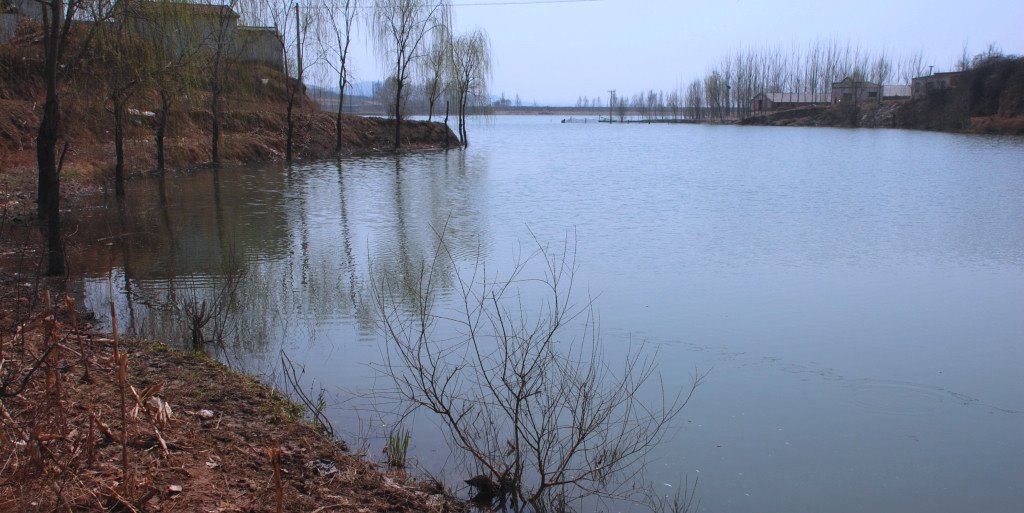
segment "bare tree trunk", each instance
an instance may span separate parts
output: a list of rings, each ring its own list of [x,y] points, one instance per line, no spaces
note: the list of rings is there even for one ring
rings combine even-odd
[[[157,171],[161,173],[165,170],[165,138],[168,114],[170,103],[170,97],[167,91],[161,89],[159,93],[160,95],[160,110],[157,119],[157,126],[155,136],[157,167]]]
[[[37,134],[38,194],[37,214],[47,219],[47,275],[61,275],[65,273],[65,259],[60,216],[59,168],[56,159],[56,145],[60,132],[60,115],[57,82],[62,30],[62,17],[64,6],[61,0],[53,0],[49,5],[51,11],[44,16],[45,48],[44,76],[46,92],[41,123]]]
[[[61,25],[61,12],[64,2],[53,0],[49,5],[50,11],[44,20],[44,42],[45,52],[44,75],[46,94],[43,109],[43,113],[36,139],[38,174],[37,211],[38,218],[47,217],[52,197],[59,195],[56,158],[56,145],[60,129],[60,114],[57,81]],[[56,201],[59,206],[59,197]]]
[[[57,187],[57,167],[55,154],[60,124],[59,101],[56,90],[56,62],[51,65],[48,61],[46,68],[46,96],[43,108],[43,114],[36,140],[37,152],[38,180],[37,213],[40,218],[46,218],[51,197],[59,194]]]
[[[292,114],[294,105],[295,93],[294,91],[289,96],[287,104],[287,122],[286,145],[286,161],[291,162],[293,158],[293,140],[294,130]]]
[[[445,116],[444,120],[445,130],[445,148],[448,149],[450,145],[449,136],[450,131],[450,127],[448,126],[449,118],[450,101],[446,101]]]
[[[215,58],[214,76],[211,82],[211,115],[212,119],[211,134],[211,160],[213,164],[219,164],[220,160],[219,155],[220,127],[220,99],[221,87],[219,79],[219,58]]]
[[[460,110],[459,114],[460,120],[459,125],[460,129],[460,133],[459,135],[461,139],[463,147],[468,148],[469,143],[468,138],[468,131],[466,127],[466,120],[469,93],[468,91],[468,86],[463,92],[460,104]]]
[[[396,84],[395,115],[395,132],[394,149],[396,150],[400,149],[401,143],[401,138],[400,140],[402,118],[401,111],[401,101],[403,86],[404,86],[403,82],[399,80]]]
[[[297,76],[288,99],[287,110],[286,161],[290,162],[293,160],[294,128],[293,112],[297,93],[302,95],[303,79],[302,44],[302,33],[300,19],[300,8],[297,2],[294,7],[295,11],[296,41],[297,63]],[[286,77],[286,80],[291,80]]]
[[[115,97],[113,102],[114,126],[115,160],[115,193],[117,197],[125,197],[124,178],[124,122],[125,100],[121,97],[120,93],[115,93]]]
[[[335,151],[340,152],[342,148],[342,121],[344,100],[345,88],[345,83],[344,72],[342,71],[339,75],[339,100],[335,126],[336,130],[336,144]],[[344,69],[344,64],[342,66]]]

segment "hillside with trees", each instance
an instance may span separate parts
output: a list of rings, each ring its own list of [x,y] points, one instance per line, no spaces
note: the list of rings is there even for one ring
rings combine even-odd
[[[896,114],[897,127],[947,131],[959,131],[979,133],[1024,134],[1024,57],[1006,56],[997,53],[978,55],[964,71],[958,86],[954,88],[929,91],[924,97],[905,103]]]
[[[287,114],[289,99],[299,87],[297,81],[272,66],[225,59],[216,87],[200,68],[182,69],[175,64],[154,63],[168,68],[168,74],[153,73],[144,80],[137,75],[140,71],[118,54],[119,48],[96,45],[77,62],[73,80],[62,84],[62,141],[69,143],[64,162],[65,170],[103,180],[116,164],[115,133],[118,123],[122,132],[123,167],[131,173],[170,167],[180,167],[213,161],[213,96],[218,95],[219,136],[217,162],[247,162],[285,159],[287,150]],[[0,158],[0,168],[36,167],[35,137],[42,117],[41,108],[45,94],[42,31],[37,27],[26,27],[14,40],[0,47]],[[363,152],[392,148],[392,121],[351,116],[339,118],[323,111],[303,94],[294,101],[295,158],[325,157],[337,151]],[[403,137],[405,147],[444,145],[446,134],[453,145],[457,138],[442,126],[407,121]]]
[[[54,0],[36,3],[22,0],[4,17],[17,16],[16,31],[5,29],[0,40],[0,163],[4,182],[28,182],[27,171],[35,165],[37,218],[47,221],[48,274],[64,274],[60,208],[62,177],[76,177],[75,184],[112,178],[117,197],[125,196],[125,175],[194,164],[323,157],[334,154],[467,144],[465,122],[467,99],[485,97],[490,68],[489,46],[482,30],[463,36],[450,33],[452,5],[446,0],[376,0],[371,7],[352,1],[317,1],[301,4],[286,0],[232,0],[219,4],[169,0]],[[341,100],[335,114],[324,113],[308,97],[304,79],[315,69],[330,68],[337,78],[341,99],[349,80],[349,47],[359,16],[367,18],[381,62],[390,63],[388,83],[394,85],[389,120],[345,117]],[[408,92],[421,76],[434,77],[435,102],[446,95],[445,123],[406,122]],[[447,127],[449,105],[455,103],[461,140]],[[436,49],[437,59],[423,57],[429,48]]]

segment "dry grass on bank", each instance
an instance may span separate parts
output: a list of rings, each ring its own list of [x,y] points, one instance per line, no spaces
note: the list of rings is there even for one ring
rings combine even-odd
[[[288,82],[295,80],[268,66],[228,61],[223,82],[220,159],[227,164],[284,160],[286,146]],[[108,80],[102,60],[91,53],[78,62],[75,70],[60,83],[62,130],[60,145],[69,144],[62,180],[82,188],[111,180],[114,163],[114,125]],[[43,58],[40,28],[24,25],[18,37],[0,45],[0,176],[11,173],[33,175],[36,166],[35,139],[41,117],[45,91],[42,80]],[[185,168],[210,162],[212,124],[211,97],[206,76],[195,78],[196,86],[179,96],[169,111],[165,144],[167,167]],[[146,174],[156,168],[156,113],[160,105],[158,92],[151,86],[134,91],[127,103],[128,115],[125,121],[125,156],[128,175]],[[306,96],[296,105],[294,150],[297,159],[325,158],[336,154],[335,114],[322,111]],[[391,151],[393,147],[393,120],[343,116],[342,132],[342,154],[361,154]],[[408,122],[403,124],[402,145],[405,149],[456,147],[458,138],[442,123]]]
[[[123,340],[97,332],[76,315],[72,300],[33,292],[33,286],[4,278],[0,288],[0,478],[0,511],[242,512],[309,511],[455,511],[460,507],[445,497],[439,485],[418,483],[381,472],[374,464],[348,455],[343,444],[326,439],[308,425],[297,420],[295,406],[250,377],[240,375],[203,356],[175,352],[159,344]]]

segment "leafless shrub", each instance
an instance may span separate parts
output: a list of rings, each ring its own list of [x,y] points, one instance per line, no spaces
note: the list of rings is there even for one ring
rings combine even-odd
[[[439,234],[433,260],[422,265],[413,304],[398,298],[407,294],[407,280],[387,275],[374,280],[373,289],[379,324],[387,342],[382,372],[392,379],[398,399],[436,414],[452,443],[468,455],[472,467],[482,468],[489,488],[508,492],[513,511],[560,511],[585,496],[631,497],[631,484],[647,454],[668,436],[674,420],[705,376],[695,373],[690,387],[677,392],[665,390],[657,376],[654,356],[631,344],[622,358],[606,359],[598,333],[592,302],[574,303],[575,243],[569,239],[555,252],[534,239],[538,250],[521,259],[506,278],[490,277],[480,261],[469,272],[462,272]],[[454,269],[455,308],[439,307],[435,299],[439,269]],[[534,310],[523,303],[529,289],[541,292],[543,298]],[[543,266],[541,278],[524,277],[532,264]]]
[[[675,493],[672,495],[661,496],[652,492],[648,498],[648,502],[651,506],[652,510],[657,513],[696,513],[700,507],[700,501],[696,499],[696,490],[699,478],[695,478],[691,483],[687,476],[675,489]]]
[[[334,428],[326,413],[326,390],[322,387],[314,388],[315,384],[311,384],[309,391],[302,388],[301,381],[306,369],[302,366],[297,370],[293,362],[283,350],[280,354],[282,367],[282,374],[290,396],[299,400],[309,414],[310,420],[324,435],[334,438]]]
[[[246,273],[246,268],[232,258],[225,265],[219,277],[206,285],[206,280],[196,276],[185,277],[183,283],[179,288],[181,295],[172,305],[179,315],[188,330],[189,341],[194,351],[201,351],[209,343],[223,341],[230,317],[230,313],[235,305],[238,288]]]

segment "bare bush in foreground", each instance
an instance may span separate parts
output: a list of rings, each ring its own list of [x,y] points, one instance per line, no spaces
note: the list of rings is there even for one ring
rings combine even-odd
[[[452,443],[469,455],[470,465],[484,471],[468,482],[491,492],[491,500],[505,504],[506,498],[514,511],[546,511],[587,496],[630,497],[630,486],[647,454],[670,434],[672,422],[691,397],[704,376],[696,373],[690,387],[677,392],[665,390],[656,373],[654,356],[630,345],[623,356],[606,360],[591,302],[574,303],[575,252],[569,241],[555,253],[538,243],[538,250],[519,262],[506,278],[494,279],[479,261],[470,271],[462,272],[440,236],[432,262],[424,263],[416,281],[387,276],[375,280],[374,291],[380,326],[386,339],[386,359],[382,371],[392,379],[400,399],[438,415]],[[450,268],[454,270],[454,308],[441,308],[436,301],[438,273]],[[542,264],[542,276],[533,280],[523,275],[535,264]],[[536,309],[525,305],[529,290],[542,296]],[[402,303],[410,285],[416,287],[416,301]]]

